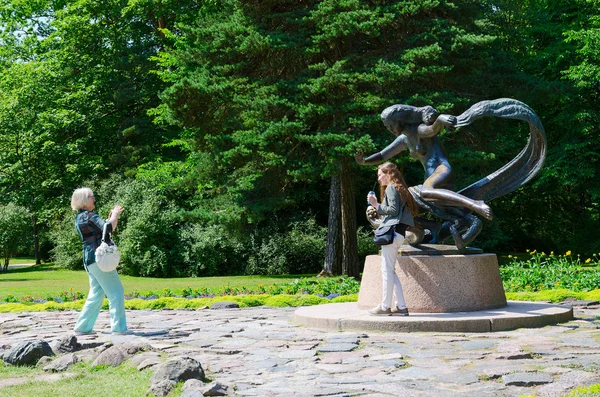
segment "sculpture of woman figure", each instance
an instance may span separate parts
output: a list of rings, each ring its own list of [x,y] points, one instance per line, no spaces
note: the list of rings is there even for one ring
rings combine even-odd
[[[388,160],[407,148],[411,157],[418,159],[424,167],[425,179],[421,191],[421,199],[443,206],[462,207],[475,212],[487,219],[491,220],[493,216],[491,208],[482,200],[475,200],[455,192],[454,176],[447,155],[438,135],[445,127],[453,130],[457,124],[456,116],[442,114],[441,116],[432,106],[416,107],[401,104],[388,107],[381,113],[381,119],[388,130],[397,137],[391,144],[381,151],[370,156],[365,159],[361,151],[354,156],[358,164],[375,165]]]

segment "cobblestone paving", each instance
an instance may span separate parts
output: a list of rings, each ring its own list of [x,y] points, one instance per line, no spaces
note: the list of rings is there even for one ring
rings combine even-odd
[[[575,387],[600,383],[600,305],[575,309],[576,319],[567,323],[540,328],[491,333],[412,333],[338,332],[304,328],[292,323],[293,308],[257,308],[189,311],[179,310],[145,311],[127,311],[128,325],[135,335],[115,336],[108,333],[108,314],[103,310],[96,325],[97,335],[77,336],[80,343],[111,341],[115,343],[146,341],[169,356],[188,355],[200,361],[209,377],[234,388],[236,396],[481,396],[561,396]],[[42,339],[50,342],[69,334],[79,313],[73,312],[14,313],[0,314],[0,350],[25,340]]]

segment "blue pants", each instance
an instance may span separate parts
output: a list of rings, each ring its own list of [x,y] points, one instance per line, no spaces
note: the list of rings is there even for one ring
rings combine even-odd
[[[91,332],[101,309],[105,295],[105,293],[109,301],[109,308],[111,327],[112,332],[123,332],[127,331],[124,301],[124,288],[116,270],[109,272],[102,272],[95,263],[87,266],[87,271],[89,278],[90,290],[85,304],[75,325],[74,330],[86,333]]]

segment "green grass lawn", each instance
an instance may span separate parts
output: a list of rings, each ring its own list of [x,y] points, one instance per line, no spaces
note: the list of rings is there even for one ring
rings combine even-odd
[[[92,367],[90,363],[79,363],[70,367],[68,372],[77,374],[73,377],[53,382],[43,382],[43,377],[49,375],[42,368],[20,367],[5,365],[0,361],[0,379],[14,378],[19,379],[28,379],[26,383],[19,385],[0,388],[0,397],[24,397],[28,396],[33,397],[43,396],[48,397],[78,396],[97,397],[144,396],[149,387],[149,381],[152,371],[139,371],[134,367],[127,364],[116,367],[104,366]],[[99,387],[99,385],[107,385],[110,387]]]
[[[19,297],[28,295],[44,297],[48,295],[56,296],[65,291],[80,291],[84,294],[88,293],[89,287],[87,274],[84,270],[76,271],[59,268],[50,263],[23,268],[9,269],[8,273],[0,273],[0,301],[9,294]],[[183,278],[160,278],[120,276],[127,295],[135,291],[142,292],[152,291],[161,292],[166,288],[171,289],[175,295],[180,294],[182,289],[186,287],[195,288],[201,288],[220,289],[227,286],[234,287],[240,287],[255,288],[259,285],[287,284],[302,276],[245,276],[223,277]]]
[[[274,306],[291,306],[326,303],[330,301],[319,297],[327,297],[339,301],[356,301],[359,284],[350,278],[353,285],[350,289],[345,282],[328,279],[318,279],[312,275],[260,276],[165,278],[135,277],[121,275],[121,279],[125,288],[125,294],[133,297],[154,295],[160,298],[155,301],[134,299],[127,302],[131,309],[147,309],[196,307],[210,305],[212,301],[225,299],[224,295],[235,295],[229,298],[245,306],[267,305]],[[26,304],[2,305],[3,311],[44,310],[57,310],[69,308],[79,309],[84,301],[70,302],[86,296],[89,289],[87,273],[83,270],[76,271],[60,268],[51,263],[41,265],[13,268],[5,273],[0,273],[0,302],[18,302]],[[569,297],[585,300],[600,300],[600,289],[586,290],[576,290],[565,288],[558,284],[543,290],[512,291],[505,286],[507,299],[512,300],[559,302]],[[51,300],[59,296],[64,303],[47,302],[30,306],[34,299]],[[180,295],[194,295],[199,298],[193,301],[173,298]],[[312,297],[313,301],[307,301],[309,295],[293,296],[303,291],[308,294],[322,294]],[[32,258],[18,258],[17,263],[30,263]],[[308,284],[320,284],[319,289],[306,289]],[[500,262],[508,259],[508,254],[499,257]],[[236,296],[245,295],[247,290],[252,291],[252,296]],[[292,294],[285,297],[277,294]],[[581,272],[581,277],[585,276],[586,272]],[[183,293],[184,287],[189,292]],[[261,296],[253,295],[258,292]]]

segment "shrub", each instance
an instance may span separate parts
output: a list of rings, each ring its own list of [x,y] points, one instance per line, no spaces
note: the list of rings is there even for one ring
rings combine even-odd
[[[276,219],[267,220],[247,231],[238,223],[228,228],[205,216],[208,209],[199,206],[190,211],[185,210],[186,198],[171,195],[163,185],[155,186],[156,181],[145,177],[136,179],[113,176],[103,181],[98,187],[87,183],[94,191],[98,205],[96,212],[105,218],[116,204],[122,205],[124,209],[113,237],[121,252],[120,273],[137,276],[172,277],[207,276],[247,274],[316,274],[322,269],[325,252],[327,228],[318,224],[310,214],[295,215],[302,220]],[[74,213],[69,210],[56,222],[52,230],[52,238],[55,245],[53,252],[54,259],[58,265],[71,269],[82,269],[81,241],[73,225]],[[375,250],[367,231],[363,231],[359,236],[359,245],[363,254]]]
[[[179,257],[171,251],[177,247],[177,216],[174,205],[167,200],[154,188],[134,179],[127,179],[117,176],[108,177],[99,187],[89,183],[84,185],[92,187],[98,207],[94,211],[106,219],[110,211],[117,203],[125,208],[119,220],[118,229],[112,236],[121,252],[121,273],[139,276],[154,276],[165,277],[179,274],[174,264]],[[52,227],[52,237],[55,247],[52,251],[54,259],[58,265],[71,269],[83,269],[81,240],[74,227],[75,212],[68,210]]]
[[[370,226],[358,228],[357,233],[357,240],[359,261],[363,267],[365,260],[366,256],[371,255],[375,255],[378,253],[379,247],[373,243],[373,230]]]
[[[75,212],[69,209],[63,213],[62,217],[55,222],[52,227],[50,236],[54,243],[54,247],[51,251],[53,261],[59,266],[74,270],[83,269],[83,259],[81,239],[74,227]]]
[[[245,256],[244,247],[239,238],[231,234],[223,227],[212,225],[205,226],[197,224],[190,224],[181,228],[179,235],[182,262],[186,264],[185,269],[187,276],[205,276],[228,275],[240,274],[243,270],[243,265]]]
[[[96,212],[105,217],[116,204],[122,205],[124,210],[119,220],[118,229],[113,236],[115,241],[121,252],[121,269],[124,274],[144,276],[166,277],[184,275],[176,265],[179,261],[177,238],[179,220],[176,210],[176,206],[162,194],[160,190],[141,181],[114,177],[104,182],[98,189],[96,196],[102,200],[102,207]]]
[[[245,274],[303,274],[318,273],[322,268],[325,255],[327,229],[316,224],[314,219],[310,218],[305,220],[291,223],[288,230],[278,230],[277,226],[267,227],[267,232],[255,230],[250,239],[249,248],[249,256]]]
[[[574,291],[589,291],[600,288],[600,258],[596,254],[582,261],[579,256],[575,257],[569,250],[565,255],[555,255],[552,251],[548,256],[543,252],[539,253],[535,251],[530,252],[532,258],[525,260],[509,257],[510,262],[500,268],[505,290],[510,292],[519,291],[537,291],[560,288],[564,288]]]

